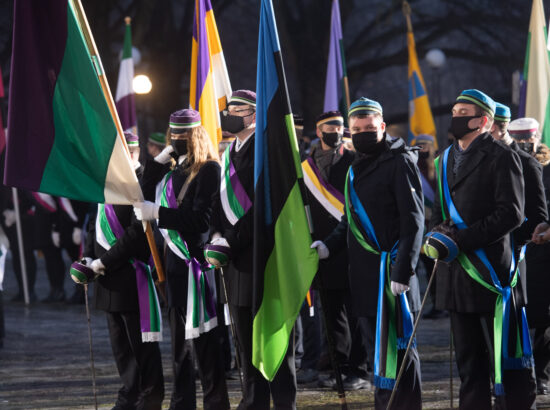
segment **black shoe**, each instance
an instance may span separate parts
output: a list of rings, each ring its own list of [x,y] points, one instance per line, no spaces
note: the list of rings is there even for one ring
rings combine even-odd
[[[544,381],[540,379],[537,379],[537,395],[548,395],[549,391],[549,389],[548,384]]]
[[[422,317],[425,319],[438,319],[448,317],[448,312],[432,308],[431,310],[425,313]]]
[[[313,369],[299,369],[296,375],[296,379],[298,384],[305,384],[310,383],[317,380],[319,376],[319,372],[317,370]]]
[[[361,378],[353,376],[350,377],[348,377],[343,383],[345,391],[353,391],[363,389],[370,389],[371,387],[371,383],[366,379]],[[336,388],[336,385],[333,387]]]
[[[51,290],[48,296],[41,301],[44,303],[52,303],[63,302],[65,299],[65,293],[63,289],[55,289]]]

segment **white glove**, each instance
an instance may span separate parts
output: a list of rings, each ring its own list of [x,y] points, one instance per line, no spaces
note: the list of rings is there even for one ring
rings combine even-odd
[[[148,221],[160,218],[159,217],[159,210],[160,206],[152,202],[148,201],[138,202],[134,204],[134,212],[138,220],[143,221]]]
[[[7,209],[3,211],[4,221],[7,228],[8,226],[8,228],[12,226],[16,220],[16,215],[14,210]]]
[[[74,228],[73,229],[72,236],[72,240],[74,244],[78,246],[81,244],[82,240],[82,231],[80,228],[76,227]]]
[[[100,275],[104,275],[105,274],[104,269],[105,271],[105,267],[104,265],[101,261],[100,259],[96,259],[92,261],[89,266],[94,272]]]
[[[319,259],[324,259],[328,258],[330,253],[329,250],[325,244],[321,241],[315,241],[311,244],[310,248],[312,249],[316,249],[319,257]]]
[[[170,145],[163,149],[160,154],[157,155],[154,159],[154,161],[159,163],[161,164],[165,164],[169,163],[172,158],[173,158],[171,154],[174,150],[172,146]]]
[[[231,248],[230,247],[226,239],[220,236],[212,240],[211,243],[212,245],[225,246],[229,248]]]
[[[79,262],[89,267],[93,261],[93,259],[89,257],[83,257]]]
[[[402,284],[397,282],[391,281],[390,287],[391,285],[391,291],[394,296],[397,296],[403,294],[404,292],[409,290],[409,286]]]
[[[60,233],[57,231],[52,231],[51,236],[52,241],[55,247],[58,248],[60,247]]]

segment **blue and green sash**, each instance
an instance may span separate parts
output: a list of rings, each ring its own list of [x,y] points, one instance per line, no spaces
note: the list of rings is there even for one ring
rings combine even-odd
[[[533,366],[533,358],[525,308],[519,308],[515,305],[512,295],[512,289],[516,286],[519,276],[519,262],[517,265],[512,243],[512,258],[509,273],[509,283],[502,285],[483,248],[475,250],[475,254],[490,273],[491,282],[486,280],[464,252],[459,252],[457,259],[462,267],[470,277],[482,286],[497,294],[493,323],[494,327],[493,341],[494,347],[495,379],[495,394],[500,395],[505,394],[502,382],[502,370],[528,368]],[[441,167],[439,156],[436,160],[438,187],[443,220],[447,219],[444,208],[447,207],[450,218],[459,230],[467,228],[452,199],[448,185],[447,172],[448,157],[451,146],[444,152]],[[515,351],[509,352],[509,341],[515,341]],[[518,259],[523,258],[523,249]]]
[[[140,323],[142,338],[142,342],[154,342],[162,340],[162,317],[158,297],[151,273],[151,269],[149,265],[136,259],[129,259],[136,272],[136,278],[140,317]],[[124,235],[124,230],[116,215],[112,205],[99,204],[96,222],[96,240],[104,249],[108,250]]]
[[[222,207],[229,222],[234,226],[240,218],[245,215],[252,206],[252,202],[248,196],[239,178],[233,163],[230,158],[231,149],[234,146],[236,139],[226,149],[222,156],[222,160],[220,196]]]
[[[390,280],[391,264],[395,261],[398,245],[397,241],[390,251],[381,251],[374,228],[367,214],[354,189],[354,169],[350,167],[346,180],[345,195],[346,215],[351,232],[364,249],[372,253],[380,256],[380,263],[377,314],[375,345],[374,381],[377,388],[392,390],[395,384],[398,362],[398,350],[405,350],[413,331],[413,322],[406,295],[394,296],[391,291]],[[416,341],[414,340],[411,348],[416,349]]]
[[[215,307],[216,297],[214,271],[213,267],[208,264],[201,265],[195,258],[191,256],[186,243],[177,230],[169,229],[159,229],[171,251],[188,265],[188,285],[186,315],[185,334],[186,339],[190,339],[199,337],[201,333],[205,333],[217,326],[217,319]],[[176,209],[178,208],[177,199],[173,186],[172,171],[170,171],[157,186],[156,199],[156,203],[161,206]]]

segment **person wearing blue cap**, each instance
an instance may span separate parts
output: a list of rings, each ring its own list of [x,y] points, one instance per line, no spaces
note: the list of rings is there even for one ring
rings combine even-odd
[[[347,175],[345,188],[344,215],[339,224],[324,241],[315,241],[311,247],[316,248],[321,260],[337,254],[347,243],[349,259],[349,275],[352,304],[358,327],[365,341],[368,359],[374,369],[375,409],[385,409],[394,388],[399,368],[404,361],[404,373],[395,394],[393,405],[397,408],[418,409],[422,408],[421,393],[420,364],[416,347],[411,348],[408,357],[404,357],[406,347],[412,333],[413,314],[409,305],[409,285],[414,274],[419,255],[424,227],[424,211],[421,184],[417,164],[417,149],[406,146],[402,139],[387,136],[382,107],[378,102],[363,97],[353,103],[349,110],[349,126],[356,157]]]
[[[444,151],[436,160],[438,191],[430,224],[432,231],[427,235],[429,243],[433,235],[438,235],[442,243],[453,243],[460,249],[455,260],[448,259],[448,269],[438,269],[436,300],[437,308],[450,310],[455,356],[461,381],[460,394],[460,408],[491,409],[491,378],[494,382],[494,391],[498,408],[528,409],[534,404],[535,392],[531,366],[532,361],[527,324],[515,299],[513,289],[517,282],[517,257],[511,233],[520,226],[524,219],[524,185],[520,159],[514,151],[492,138],[490,131],[494,120],[496,103],[480,90],[470,89],[462,92],[453,105],[450,132],[455,136],[455,143]],[[438,259],[438,252],[427,255]],[[507,314],[501,314],[504,308]]]

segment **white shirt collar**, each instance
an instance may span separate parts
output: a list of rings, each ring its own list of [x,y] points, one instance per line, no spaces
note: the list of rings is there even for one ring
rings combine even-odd
[[[245,138],[244,141],[242,141],[238,138],[236,139],[235,150],[237,152],[246,144],[254,133],[253,131],[252,133]]]

